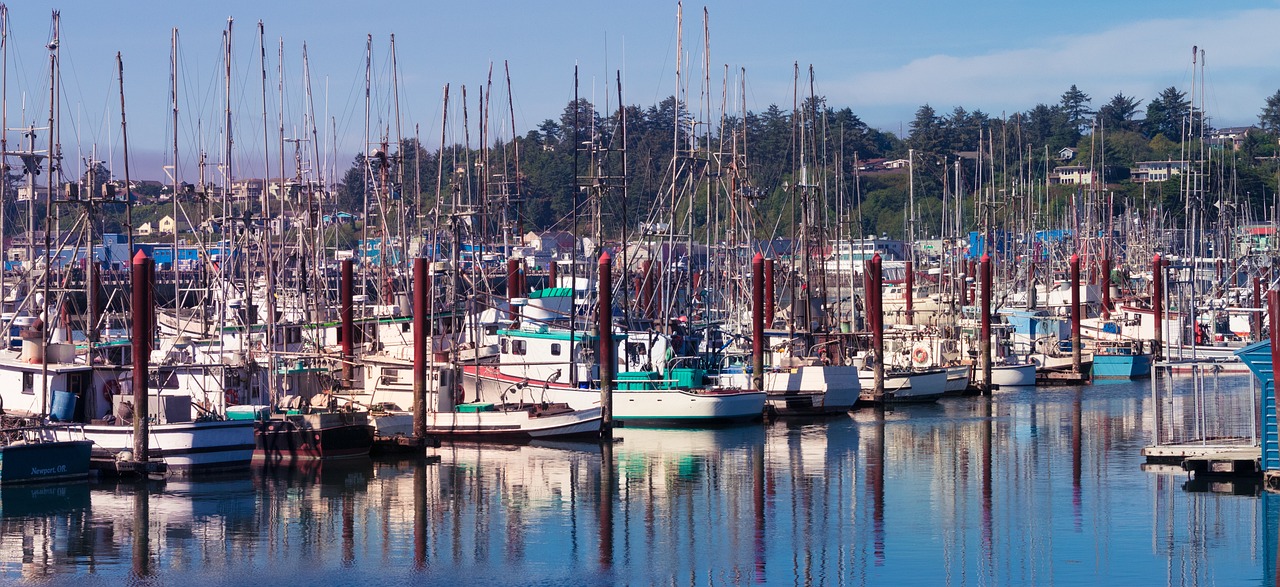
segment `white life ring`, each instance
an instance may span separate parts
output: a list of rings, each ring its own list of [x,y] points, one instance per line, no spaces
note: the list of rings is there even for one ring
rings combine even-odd
[[[912,363],[916,366],[921,367],[930,365],[930,352],[928,346],[923,344],[917,344],[913,346],[911,354]]]

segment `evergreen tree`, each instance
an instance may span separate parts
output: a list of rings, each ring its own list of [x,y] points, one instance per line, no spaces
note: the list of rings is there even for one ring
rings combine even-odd
[[[1265,104],[1259,116],[1259,125],[1265,132],[1274,133],[1280,132],[1280,90],[1276,90],[1278,91],[1266,99]]]
[[[1094,113],[1088,107],[1091,101],[1090,96],[1079,89],[1074,84],[1061,96],[1060,104],[1063,111],[1066,115],[1068,122],[1077,132],[1090,122],[1090,115]]]
[[[1146,135],[1153,138],[1157,135],[1162,134],[1172,141],[1181,142],[1184,137],[1184,123],[1190,115],[1191,111],[1190,103],[1184,93],[1171,86],[1162,91],[1157,98],[1148,104],[1144,130]]]
[[[1133,117],[1136,113],[1142,101],[1133,97],[1126,96],[1122,93],[1118,93],[1106,104],[1099,108],[1098,116],[1107,132],[1134,129]]]
[[[908,148],[914,149],[919,154],[942,154],[947,151],[946,132],[942,120],[931,106],[926,104],[918,108],[916,115],[910,126],[910,135],[906,142]]]

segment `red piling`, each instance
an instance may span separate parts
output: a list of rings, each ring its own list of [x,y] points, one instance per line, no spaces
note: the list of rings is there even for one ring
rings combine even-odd
[[[429,286],[427,274],[427,258],[418,257],[414,264],[414,289],[413,293],[414,305],[413,330],[413,372],[414,376],[413,429],[414,436],[419,439],[426,439],[426,412],[428,369],[427,351],[428,343],[427,333],[430,309],[428,304],[429,298]]]
[[[1073,255],[1070,259],[1071,314],[1072,362],[1074,372],[1078,375],[1082,374],[1081,355],[1081,326],[1080,275],[1080,260],[1079,255]]]
[[[598,353],[602,420],[602,434],[607,437],[611,436],[612,424],[612,395],[614,383],[614,372],[617,364],[614,357],[615,343],[612,334],[613,327],[612,312],[612,270],[611,259],[607,251],[603,251],[599,259],[598,268],[598,297],[599,305],[597,313],[598,321],[597,330],[599,337]]]
[[[867,311],[868,320],[872,327],[872,348],[874,363],[874,380],[873,395],[878,402],[884,399],[884,347],[882,291],[883,278],[881,257],[877,252],[869,262],[869,282]]]
[[[131,301],[133,369],[132,378],[134,413],[133,423],[134,427],[133,453],[136,462],[145,463],[149,462],[149,402],[148,381],[149,357],[151,349],[151,316],[153,305],[150,297],[152,260],[140,249],[132,260],[132,294]]]
[[[1153,311],[1154,341],[1154,360],[1159,360],[1163,355],[1163,329],[1162,325],[1163,313],[1163,270],[1163,261],[1160,255],[1156,254],[1153,259],[1152,268],[1152,297],[1151,306]]]
[[[981,281],[980,320],[981,339],[980,344],[984,391],[991,390],[992,365],[991,330],[992,278],[991,258],[989,254],[984,254],[981,259],[979,280]]]
[[[1108,257],[1101,260],[1102,267],[1101,270],[1101,284],[1102,308],[1104,312],[1109,312],[1113,310],[1110,290],[1111,288],[1111,261]]]
[[[353,263],[352,259],[344,259],[341,266],[340,303],[342,366],[344,385],[350,386],[353,378],[354,344],[353,292],[354,288]]]

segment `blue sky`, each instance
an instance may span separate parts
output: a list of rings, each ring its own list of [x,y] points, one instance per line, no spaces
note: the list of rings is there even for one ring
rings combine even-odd
[[[476,94],[494,63],[494,133],[509,137],[501,66],[509,60],[515,94],[516,132],[523,134],[544,119],[556,117],[573,94],[573,66],[581,66],[581,94],[604,107],[606,92],[612,106],[614,71],[623,70],[625,101],[648,106],[675,91],[676,37],[675,2],[270,2],[125,2],[24,0],[10,3],[9,126],[47,117],[47,51],[50,10],[62,11],[63,147],[97,145],[101,158],[119,158],[119,105],[114,75],[116,51],[124,55],[131,146],[140,177],[159,177],[159,161],[171,142],[168,88],[170,29],[178,27],[181,40],[181,149],[185,161],[201,146],[216,153],[222,107],[221,36],[228,16],[234,16],[236,157],[256,161],[262,151],[261,94],[256,25],[264,20],[269,65],[269,127],[276,124],[278,42],[285,44],[286,127],[301,125],[301,45],[307,42],[317,113],[337,135],[338,167],[345,167],[362,143],[365,38],[373,34],[375,128],[393,124],[388,38],[396,34],[402,134],[413,135],[415,123],[425,143],[438,144],[442,86],[452,83],[454,108],[447,131],[451,142],[463,140],[457,89],[467,84],[474,133]],[[1168,85],[1191,91],[1191,46],[1207,51],[1205,107],[1217,127],[1253,123],[1265,98],[1280,86],[1280,3],[1080,0],[1067,3],[997,0],[969,3],[917,0],[897,2],[770,2],[746,0],[710,2],[712,109],[719,109],[725,66],[729,67],[730,104],[738,104],[739,69],[746,68],[746,108],[758,111],[773,103],[791,105],[793,63],[815,68],[817,90],[836,106],[847,106],[872,126],[898,133],[925,102],[944,114],[957,106],[998,116],[1056,100],[1073,83],[1092,96],[1095,108],[1120,91],[1147,101]],[[695,104],[703,62],[702,3],[684,6],[684,57]]]

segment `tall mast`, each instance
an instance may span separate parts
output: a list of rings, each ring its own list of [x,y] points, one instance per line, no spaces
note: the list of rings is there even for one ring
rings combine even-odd
[[[675,76],[676,82],[673,97],[673,147],[671,187],[672,195],[669,212],[668,233],[667,239],[670,251],[674,249],[675,241],[677,184],[680,165],[680,109],[682,89],[683,41],[683,21],[682,2],[677,2],[676,58]],[[676,275],[672,270],[662,271],[661,287],[662,295],[668,302],[660,304],[663,308],[662,325],[664,329],[669,326],[671,317],[669,300],[674,295],[670,282],[670,276]],[[692,201],[689,212],[692,214]],[[677,354],[682,349],[676,349]]]
[[[273,404],[276,398],[276,379],[274,367],[274,332],[277,320],[274,295],[275,289],[275,277],[272,265],[273,245],[271,224],[272,216],[271,199],[269,193],[270,175],[269,164],[270,160],[269,151],[270,136],[267,112],[267,78],[264,23],[260,20],[258,26],[260,53],[263,143],[263,176],[260,202],[262,226],[261,253],[266,282],[264,301],[266,308],[266,323],[264,347],[268,364],[268,396]],[[246,271],[246,300],[252,301],[251,281]],[[246,327],[245,336],[249,336],[250,330]],[[283,180],[283,167],[279,172]]]
[[[367,256],[366,249],[368,245],[369,231],[368,231],[370,207],[369,198],[369,190],[372,179],[370,166],[368,161],[370,133],[370,110],[372,65],[371,64],[372,42],[372,34],[367,34],[366,49],[364,121],[363,141],[362,145],[364,161],[363,166],[364,171],[362,225],[362,242],[359,248],[361,256],[358,260],[360,271],[360,291],[367,304],[368,298],[367,284],[368,280]]]
[[[395,34],[390,34],[390,46],[392,74],[392,97],[394,110],[396,150],[400,163],[397,169],[397,177],[395,181],[400,190],[400,197],[397,201],[398,230],[400,241],[401,263],[407,263],[409,258],[407,227],[407,221],[405,215],[407,200],[404,195],[404,180],[403,163],[405,158],[399,98],[398,77],[398,65],[395,41]],[[387,259],[383,259],[384,266]]]
[[[175,26],[171,33],[171,99],[173,134],[172,151],[173,171],[171,179],[172,191],[172,209],[174,222],[173,239],[173,253],[171,267],[174,283],[174,317],[181,323],[180,309],[181,305],[180,296],[178,228],[180,216],[179,201],[180,190],[179,171],[179,116],[178,93],[178,30]]]
[[[574,243],[571,249],[571,259],[570,272],[571,276],[570,307],[570,328],[568,362],[570,378],[570,385],[574,387],[578,385],[578,372],[574,359],[577,355],[577,350],[575,342],[575,332],[577,324],[576,292],[577,288],[577,251],[579,242],[578,205],[579,192],[578,179],[579,158],[578,154],[580,142],[579,131],[579,113],[581,109],[579,102],[579,71],[576,63],[574,72],[573,129],[573,171],[574,183],[572,187],[572,220]]]
[[[302,46],[303,73],[306,87],[306,100],[310,123],[311,139],[313,150],[313,166],[318,170],[317,178],[321,190],[325,189],[324,165],[320,158],[318,134],[309,65],[309,58],[305,41]],[[316,256],[314,265],[317,269],[323,266],[324,252],[324,239],[321,227],[323,223],[323,215],[319,209],[319,203],[314,197],[315,189],[307,189],[307,217],[314,232],[314,238],[311,242],[316,243]],[[320,321],[319,302],[322,291],[319,280],[320,271],[314,271],[315,287],[312,288],[316,302],[313,311],[315,315],[311,321]]]
[[[47,312],[50,307],[51,235],[53,228],[57,226],[53,221],[52,207],[54,202],[53,191],[58,169],[57,161],[58,145],[55,130],[57,110],[59,50],[60,36],[60,13],[53,10],[52,19],[53,36],[48,46],[50,53],[49,74],[50,78],[49,133],[49,171],[46,181],[46,206],[44,240],[43,302],[39,311],[44,314],[45,335],[41,337],[41,356],[46,356],[50,330],[54,317]],[[47,400],[49,383],[48,372],[48,361],[41,361],[41,414],[48,414]],[[31,193],[32,201],[36,194]],[[36,222],[31,216],[31,223]]]
[[[230,235],[234,234],[231,227],[232,217],[229,196],[233,179],[232,148],[233,144],[232,125],[231,90],[232,66],[233,18],[228,17],[227,27],[224,32],[225,64],[224,90],[225,98],[222,209],[222,227],[224,238],[221,248],[228,257],[232,252]],[[219,265],[221,276],[220,287],[224,288],[223,301],[235,289],[232,280],[234,276],[234,267],[227,258]],[[242,354],[246,348],[245,336],[239,338],[239,350]],[[225,325],[225,311],[220,313],[220,325]],[[230,291],[226,288],[231,284]],[[243,252],[239,257],[244,258]]]
[[[8,181],[7,174],[4,170],[6,165],[8,153],[7,142],[7,56],[8,52],[7,37],[9,28],[8,23],[8,10],[6,4],[0,3],[0,300],[5,299],[5,259],[4,236],[6,225],[6,213],[8,197],[7,190]],[[9,327],[1,323],[6,332]]]

